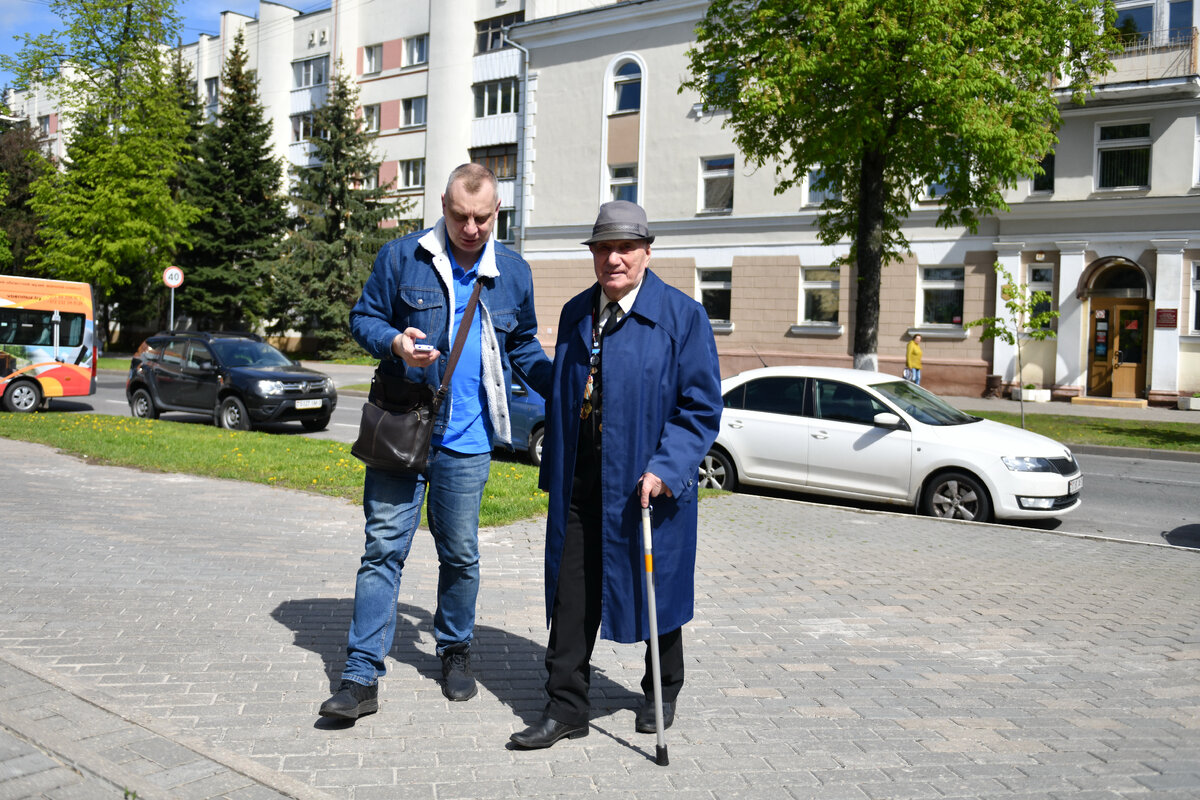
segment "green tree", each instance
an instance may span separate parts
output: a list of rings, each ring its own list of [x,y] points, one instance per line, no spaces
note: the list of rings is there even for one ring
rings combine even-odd
[[[152,315],[146,301],[152,288],[162,289],[157,277],[187,242],[187,230],[199,211],[177,198],[172,184],[186,155],[187,126],[182,108],[176,101],[164,54],[180,25],[172,0],[51,0],[49,7],[61,17],[65,30],[23,39],[25,44],[16,57],[3,59],[4,65],[16,75],[17,88],[44,87],[56,100],[68,134],[68,165],[64,171],[49,173],[34,183],[30,204],[41,220],[40,243],[31,260],[35,269],[52,277],[88,281],[98,290],[100,324],[106,332],[114,318],[124,322],[143,322]]]
[[[282,256],[275,269],[272,309],[275,320],[271,329],[279,333],[290,329],[313,332],[320,357],[362,356],[362,350],[349,334],[349,313],[360,294],[378,249],[398,231],[381,227],[385,220],[397,220],[412,206],[409,201],[394,203],[386,201],[387,186],[371,187],[378,175],[379,164],[373,153],[373,135],[364,131],[361,117],[357,116],[357,89],[343,76],[340,61],[330,84],[327,103],[312,113],[312,165],[295,168],[291,202],[296,210],[289,235],[284,239]]]
[[[778,193],[802,181],[812,168],[822,170],[813,188],[835,193],[823,204],[819,222],[821,242],[851,241],[848,263],[856,270],[857,299],[853,348],[855,367],[876,367],[881,269],[905,256],[909,248],[902,226],[914,204],[934,182],[943,186],[937,223],[945,227],[961,225],[974,232],[981,216],[1008,208],[1001,193],[1022,177],[1040,173],[1038,162],[1054,146],[1060,121],[1056,83],[1066,74],[1073,101],[1082,102],[1119,48],[1111,0],[714,0],[697,29],[697,44],[689,50],[690,74],[680,88],[698,90],[706,107],[726,110],[736,145],[753,165],[774,165]]]
[[[13,257],[11,249],[9,236],[3,228],[0,228],[0,271],[9,272],[13,261]],[[0,212],[4,209],[9,191],[7,183],[7,176],[0,172]]]
[[[998,290],[1005,304],[1006,314],[996,317],[987,317],[965,323],[963,328],[981,327],[981,342],[997,338],[1016,348],[1017,357],[1016,378],[1019,383],[1023,382],[1023,343],[1028,340],[1043,341],[1056,336],[1055,330],[1051,327],[1054,319],[1060,317],[1060,312],[1052,309],[1052,299],[1049,293],[1040,290],[1030,292],[1026,283],[1017,283],[1010,273],[997,261],[994,267],[997,275]],[[1025,428],[1024,391],[1020,394],[1021,426]]]
[[[34,128],[23,122],[0,130],[0,179],[7,183],[7,195],[0,193],[0,235],[6,239],[9,252],[8,263],[3,265],[6,272],[19,275],[27,274],[26,263],[36,244],[38,220],[30,206],[31,188],[32,183],[53,168],[46,151],[45,142],[37,137]]]
[[[254,329],[265,314],[270,289],[269,270],[277,256],[278,243],[287,225],[287,210],[281,190],[282,164],[271,154],[271,128],[259,100],[254,75],[246,69],[247,54],[240,30],[222,71],[222,103],[215,119],[204,127],[196,149],[197,158],[186,177],[186,198],[206,211],[192,226],[193,247],[178,259],[188,277],[176,300],[205,329]]]

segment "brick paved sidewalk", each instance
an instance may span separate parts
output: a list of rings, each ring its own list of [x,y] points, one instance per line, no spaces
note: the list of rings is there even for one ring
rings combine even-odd
[[[400,625],[378,713],[341,729],[320,722],[314,713],[340,672],[361,538],[361,509],[332,499],[248,484],[92,466],[40,446],[0,439],[0,519],[4,519],[0,623],[0,799],[34,797],[178,797],[501,798],[514,797],[833,798],[1195,798],[1200,791],[1200,553],[1167,547],[1103,542],[1005,526],[975,525],[738,495],[702,503],[696,620],[687,627],[688,682],[669,739],[670,767],[653,764],[654,737],[633,733],[642,648],[598,643],[591,736],[538,752],[510,751],[506,738],[540,712],[544,642],[540,521],[485,531],[476,659],[481,695],[466,703],[449,703],[441,696],[430,625],[436,572],[429,536],[417,537],[400,595]]]

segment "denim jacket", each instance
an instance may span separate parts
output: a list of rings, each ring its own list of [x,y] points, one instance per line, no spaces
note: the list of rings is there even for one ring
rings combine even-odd
[[[453,313],[452,269],[445,244],[446,236],[444,220],[439,220],[435,227],[392,240],[381,248],[358,302],[350,312],[350,327],[355,340],[380,361],[382,371],[429,384],[436,392],[450,356]],[[484,387],[494,435],[501,444],[511,444],[509,410],[511,395],[511,370],[515,368],[533,389],[544,395],[549,391],[551,365],[538,340],[531,269],[518,254],[489,238],[478,264],[478,279],[482,284],[478,312],[481,322],[481,382]],[[423,342],[435,345],[441,354],[435,363],[421,369],[408,366],[390,350],[393,340],[408,327],[416,327],[427,335]],[[435,424],[434,434],[443,434],[449,419],[451,403],[448,395]],[[470,367],[459,364],[455,371]]]

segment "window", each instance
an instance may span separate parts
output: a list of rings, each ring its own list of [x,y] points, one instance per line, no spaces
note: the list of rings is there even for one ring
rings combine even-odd
[[[483,53],[502,48],[504,44],[502,33],[503,29],[516,23],[524,21],[524,11],[513,14],[505,15],[481,21],[476,22],[477,37],[476,54]]]
[[[426,97],[421,97],[407,98],[402,101],[403,121],[403,126],[414,126],[426,124]]]
[[[56,323],[54,317],[58,315],[59,343],[61,347],[75,347],[82,344],[85,320],[84,314],[49,311],[6,308],[0,308],[0,343],[31,346],[49,345],[53,344],[54,327]]]
[[[699,295],[699,300],[705,309],[710,322],[731,322],[731,301],[732,269],[712,269],[702,268],[697,270]]]
[[[425,159],[400,160],[398,167],[398,188],[403,189],[419,188],[424,186],[425,180]]]
[[[303,88],[326,84],[328,72],[328,55],[293,63],[294,83],[294,88]]]
[[[1180,43],[1191,40],[1193,27],[1192,22],[1193,0],[1175,0],[1169,4],[1168,21],[1168,35],[1171,43]]]
[[[219,78],[205,78],[205,83],[206,105],[214,105],[218,103],[219,99]]]
[[[1054,152],[1050,152],[1040,160],[1039,164],[1044,174],[1034,176],[1032,183],[1032,191],[1038,193],[1053,193],[1055,182],[1055,156]]]
[[[702,206],[701,212],[727,212],[733,209],[734,170],[734,155],[701,159]]]
[[[921,320],[924,325],[962,325],[964,294],[964,267],[923,267],[920,271],[920,289],[919,296],[922,303]]]
[[[478,84],[474,85],[475,111],[475,118],[479,119],[501,114],[516,113],[519,109],[519,82],[515,77],[501,80]]]
[[[838,421],[866,425],[874,425],[874,415],[890,411],[861,388],[840,382],[821,379],[815,379],[815,416],[823,420]]]
[[[808,178],[808,190],[807,205],[819,206],[828,200],[838,203],[841,199],[841,193],[835,189],[821,189],[815,188],[818,181],[825,176],[822,168],[816,168],[809,171]]]
[[[801,416],[803,412],[805,377],[777,376],[752,380],[728,393],[724,398],[724,407],[766,413]]]
[[[311,112],[291,116],[292,126],[292,142],[298,142],[306,141],[320,136],[315,126],[314,114]]]
[[[43,116],[39,116],[37,121],[39,133],[41,136],[45,137],[50,135],[50,115],[45,115]]]
[[[806,324],[819,325],[836,325],[838,321],[838,314],[840,283],[838,269],[823,267],[808,267],[802,269],[802,322]]]
[[[383,47],[381,43],[364,47],[363,69],[364,74],[375,74],[382,71],[382,61]]]
[[[950,187],[946,181],[948,180],[947,176],[944,172],[938,179],[929,183],[926,188],[926,198],[930,200],[937,200],[945,196],[949,192]]]
[[[630,61],[622,64],[616,70],[614,81],[615,100],[614,105],[614,112],[632,112],[640,109],[641,84],[641,70],[637,63]]]
[[[502,208],[498,210],[496,222],[494,228],[494,234],[497,240],[505,242],[512,242],[515,217],[515,210],[510,208]]]
[[[1097,136],[1097,186],[1101,189],[1130,188],[1145,188],[1149,186],[1151,141],[1150,140],[1150,123],[1131,123],[1099,126]]]
[[[379,177],[377,172],[365,175],[359,183],[359,189],[369,191],[377,190],[379,186]]]
[[[1193,262],[1192,267],[1192,306],[1193,318],[1192,331],[1200,333],[1200,262]]]
[[[469,151],[470,161],[485,166],[493,172],[498,179],[511,179],[516,177],[517,149],[516,144],[474,148]]]
[[[380,105],[376,104],[363,107],[364,130],[367,132],[378,132],[380,129]]]
[[[610,189],[613,200],[625,200],[631,202],[637,202],[638,185],[637,180],[637,165],[612,165],[610,169]]]
[[[418,36],[410,37],[405,41],[405,66],[412,66],[428,62],[428,34]]]
[[[1145,5],[1132,8],[1126,8],[1119,10],[1117,14],[1116,27],[1122,36],[1123,42],[1126,47],[1149,41],[1150,36],[1153,29],[1154,11],[1153,5]]]
[[[1034,292],[1043,292],[1048,296],[1046,300],[1032,305],[1030,317],[1052,310],[1052,299],[1054,292],[1054,267],[1032,264],[1029,268],[1029,278],[1027,282],[1027,287],[1031,297]]]

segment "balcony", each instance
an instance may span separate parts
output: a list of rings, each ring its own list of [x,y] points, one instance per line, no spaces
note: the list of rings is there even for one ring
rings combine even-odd
[[[1100,79],[1097,87],[1123,83],[1144,83],[1198,75],[1197,32],[1195,28],[1177,28],[1168,30],[1158,30],[1141,34],[1136,38],[1126,42],[1124,53],[1113,57],[1113,70]]]

